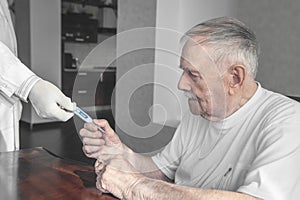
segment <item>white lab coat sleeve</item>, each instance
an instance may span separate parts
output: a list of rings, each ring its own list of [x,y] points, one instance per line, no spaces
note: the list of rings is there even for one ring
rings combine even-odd
[[[18,99],[13,97],[15,96],[24,101],[27,101],[28,94],[33,86],[40,78],[38,77],[21,62],[10,50],[7,46],[0,41],[0,92],[3,99],[9,99],[9,104],[14,104]]]
[[[35,84],[38,81],[42,79],[35,75],[33,75],[31,76],[26,80],[25,80],[15,93],[16,96],[25,102],[27,102],[27,98],[32,88]]]

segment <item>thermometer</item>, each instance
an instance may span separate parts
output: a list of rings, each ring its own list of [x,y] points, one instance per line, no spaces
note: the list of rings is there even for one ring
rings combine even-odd
[[[105,132],[99,125],[95,124],[90,116],[81,109],[78,107],[77,106],[74,112],[74,114],[87,123],[92,123],[96,125],[98,130],[103,134],[105,134]]]

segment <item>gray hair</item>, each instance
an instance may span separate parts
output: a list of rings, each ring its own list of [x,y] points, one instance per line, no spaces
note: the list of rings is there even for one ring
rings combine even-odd
[[[198,36],[202,38],[196,43],[209,46],[210,55],[214,62],[219,66],[225,62],[229,62],[232,64],[243,64],[247,68],[249,75],[255,78],[257,70],[258,63],[259,47],[256,37],[253,31],[248,28],[245,24],[234,18],[226,17],[222,17],[218,18],[212,19],[197,25],[192,28],[186,32],[185,37],[187,36],[193,39]]]

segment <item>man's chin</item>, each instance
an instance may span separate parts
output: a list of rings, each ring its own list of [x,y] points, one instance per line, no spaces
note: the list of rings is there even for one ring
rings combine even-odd
[[[190,99],[188,100],[190,112],[194,115],[196,115],[200,116],[205,119],[211,121],[217,121],[214,117],[203,111],[199,105],[199,104],[198,100]]]
[[[193,115],[200,116],[205,119],[209,121],[218,121],[216,119],[212,118],[213,117],[204,112],[198,110],[192,109],[190,106],[190,111]]]
[[[202,111],[197,100],[193,99],[189,99],[188,101],[190,112],[195,115],[201,115]]]

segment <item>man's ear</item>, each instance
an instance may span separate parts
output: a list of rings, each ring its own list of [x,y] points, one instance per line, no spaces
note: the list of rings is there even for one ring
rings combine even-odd
[[[242,87],[244,83],[246,76],[246,70],[245,66],[241,65],[232,65],[229,69],[230,78],[229,83],[231,93],[233,94],[237,91],[236,90]]]

